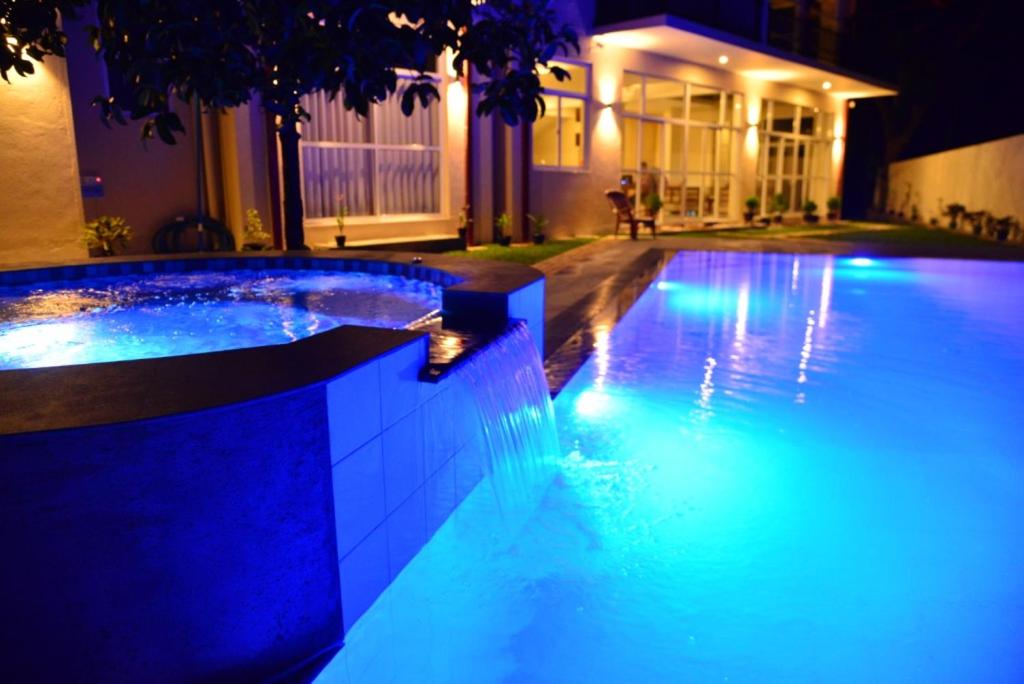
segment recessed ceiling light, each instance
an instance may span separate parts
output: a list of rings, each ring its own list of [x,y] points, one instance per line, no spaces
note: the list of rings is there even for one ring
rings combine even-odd
[[[728,56],[723,54],[718,57],[718,60],[719,64],[724,65],[728,63],[729,62],[729,58]]]
[[[833,85],[831,81],[830,81],[825,80],[822,84],[822,88],[827,91],[831,89]]]

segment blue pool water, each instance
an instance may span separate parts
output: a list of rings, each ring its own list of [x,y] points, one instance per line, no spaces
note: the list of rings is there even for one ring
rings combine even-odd
[[[100,277],[38,286],[0,287],[0,369],[43,367],[170,356],[285,343],[346,324],[401,328],[440,308],[441,286],[432,283],[392,275],[310,270],[235,270],[230,271]]]
[[[686,253],[677,256],[616,327],[599,335],[594,354],[554,402],[562,453],[557,472],[534,511],[511,514],[497,502],[495,476],[484,480],[346,636],[346,646],[321,675],[320,682],[1024,682],[1024,265],[936,260],[862,260],[816,256]]]

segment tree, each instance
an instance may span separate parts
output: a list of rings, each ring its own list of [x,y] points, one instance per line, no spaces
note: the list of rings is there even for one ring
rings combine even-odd
[[[281,145],[286,246],[290,249],[304,248],[299,168],[299,123],[310,118],[300,103],[303,96],[320,90],[365,117],[370,106],[396,94],[399,68],[410,68],[414,76],[402,95],[401,110],[409,116],[418,102],[424,108],[440,96],[425,70],[448,50],[453,51],[456,70],[470,64],[484,79],[477,115],[498,114],[511,126],[544,114],[538,69],[560,53],[579,49],[575,32],[568,26],[558,27],[548,0],[494,0],[478,6],[470,0],[101,0],[97,4],[98,26],[92,30],[93,45],[123,81],[116,96],[96,99],[106,121],[143,120],[142,135],[172,144],[185,127],[171,107],[175,99],[199,103],[206,109],[223,110],[255,100],[274,116]],[[559,81],[569,77],[566,71],[553,66],[551,70]]]
[[[0,0],[0,77],[10,83],[9,71],[13,71],[20,76],[27,76],[35,72],[32,60],[41,61],[47,55],[64,56],[64,47],[68,39],[60,28],[60,16],[75,17],[76,9],[88,4],[88,0]]]

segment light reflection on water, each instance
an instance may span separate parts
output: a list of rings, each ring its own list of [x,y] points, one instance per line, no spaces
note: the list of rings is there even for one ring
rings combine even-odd
[[[291,342],[345,324],[401,328],[440,308],[441,288],[435,284],[396,276],[304,270],[238,271],[104,277],[32,287],[0,287],[0,369],[54,366],[170,356]]]
[[[346,647],[322,675],[322,682],[1024,682],[1024,459],[1020,436],[1024,366],[1024,265],[980,262],[874,259],[869,263],[822,256],[684,253],[675,258],[558,397],[555,404],[564,459],[539,509],[515,535],[504,535],[486,481],[464,503],[348,635]]]

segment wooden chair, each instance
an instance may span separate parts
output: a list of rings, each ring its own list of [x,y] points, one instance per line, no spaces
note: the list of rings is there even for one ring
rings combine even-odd
[[[647,226],[651,231],[652,239],[656,237],[655,218],[639,218],[634,216],[632,205],[623,192],[616,190],[609,190],[604,193],[611,204],[612,212],[616,215],[615,236],[617,237],[620,225],[624,223],[629,225],[631,239],[636,240],[638,236],[638,230],[641,225]]]

